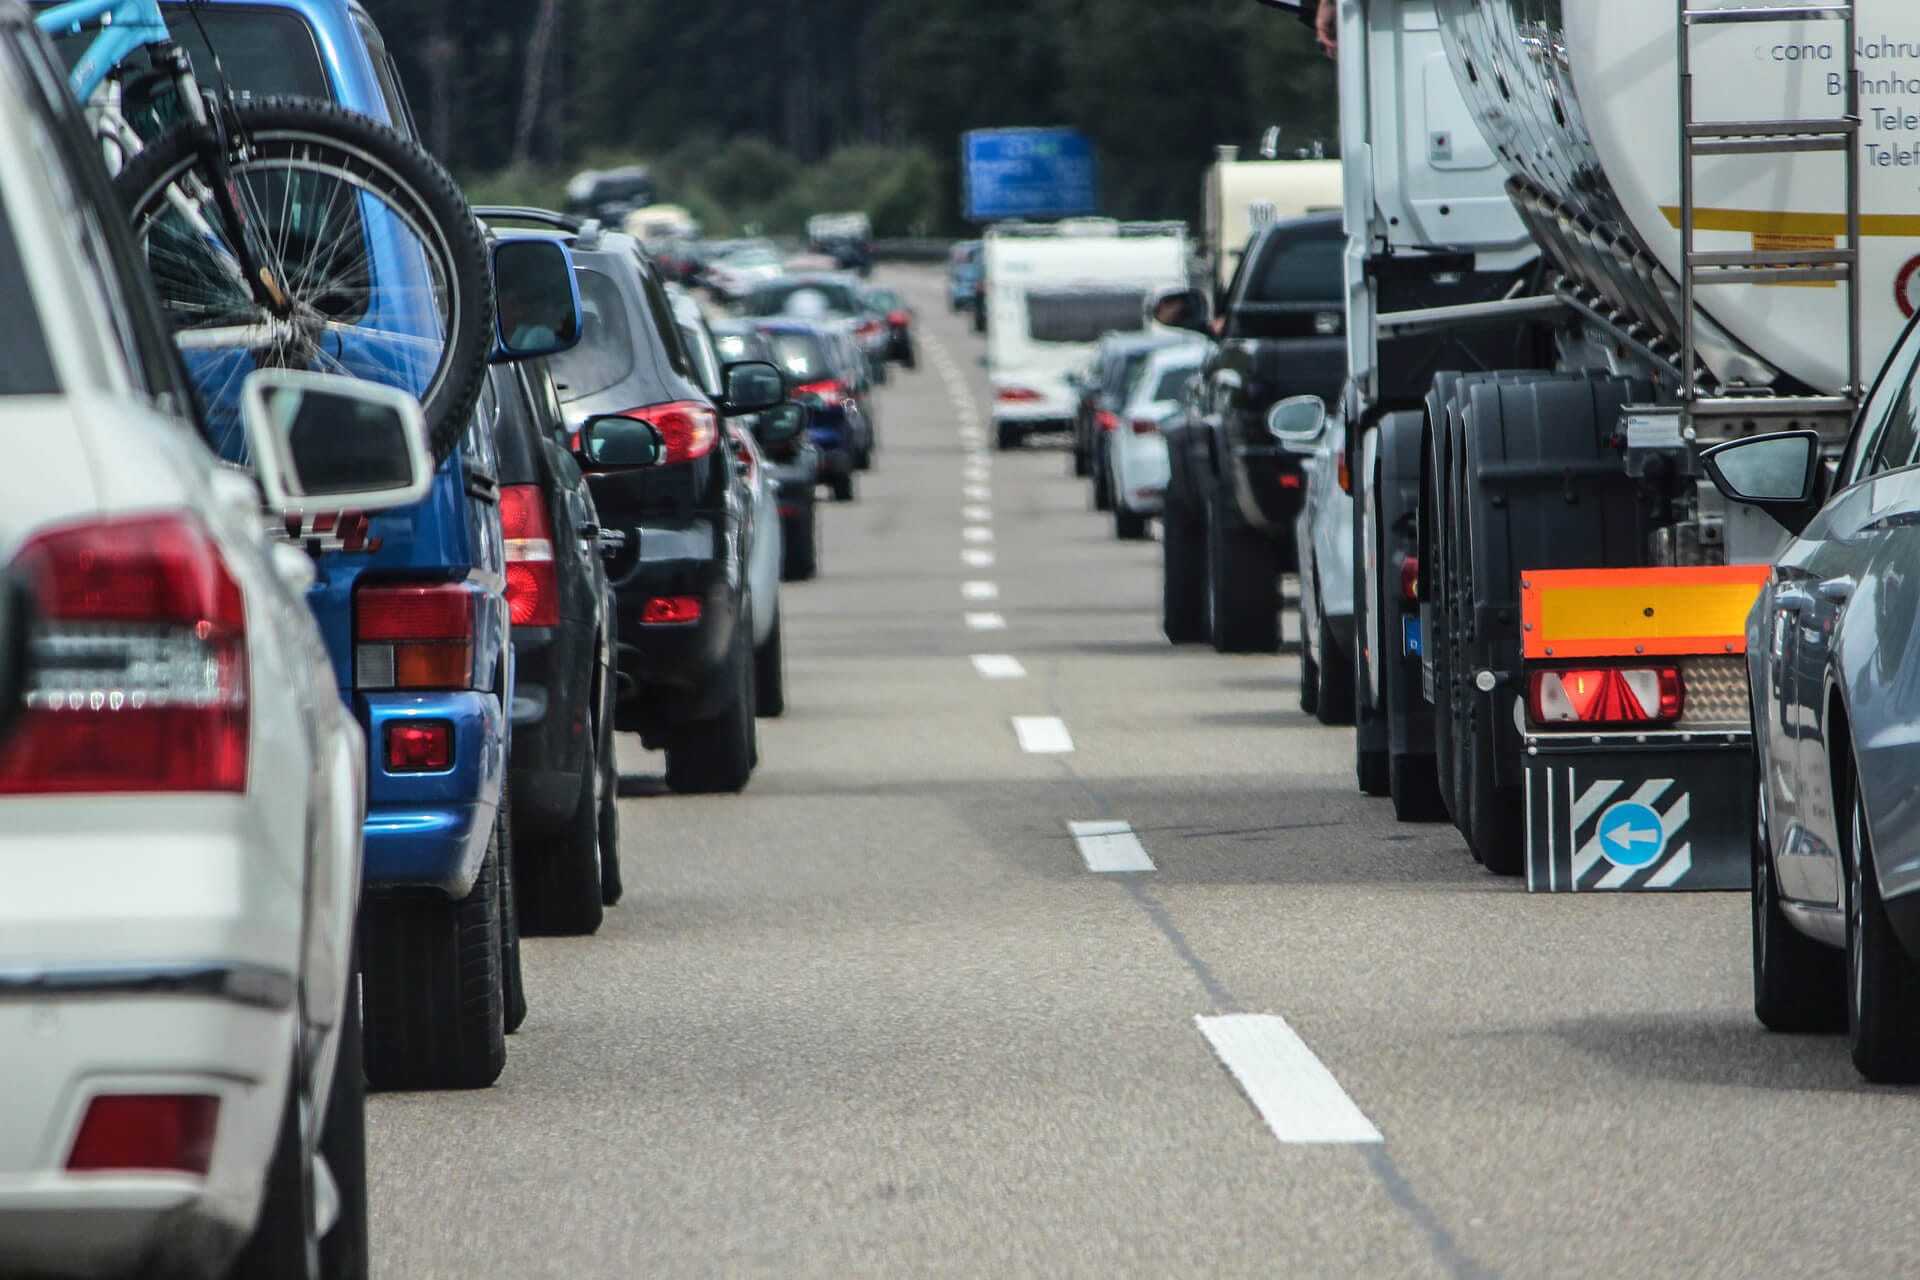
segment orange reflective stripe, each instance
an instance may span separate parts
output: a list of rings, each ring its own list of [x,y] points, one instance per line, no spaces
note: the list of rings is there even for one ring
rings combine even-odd
[[[1523,651],[1528,660],[1745,653],[1745,620],[1770,572],[1766,564],[1672,568],[1530,571],[1522,574]]]

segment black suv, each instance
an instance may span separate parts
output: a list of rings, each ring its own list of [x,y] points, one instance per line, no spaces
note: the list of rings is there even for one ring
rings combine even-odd
[[[515,883],[522,932],[589,935],[620,891],[612,661],[615,641],[613,595],[601,561],[598,516],[585,477],[567,445],[567,428],[557,388],[544,361],[494,368],[481,406],[494,420],[515,676],[509,768]]]
[[[549,361],[577,453],[588,420],[611,415],[647,424],[658,436],[659,452],[643,466],[582,465],[609,551],[606,570],[615,594],[615,729],[639,733],[647,748],[665,750],[667,786],[682,793],[739,791],[747,784],[757,758],[751,599],[747,561],[753,539],[751,495],[726,443],[722,420],[735,408],[707,391],[683,340],[664,286],[642,248],[634,238],[543,211],[482,210],[491,221],[509,217],[546,226],[573,251],[585,322],[582,343]],[[761,369],[777,384],[777,370],[752,364],[727,368]]]

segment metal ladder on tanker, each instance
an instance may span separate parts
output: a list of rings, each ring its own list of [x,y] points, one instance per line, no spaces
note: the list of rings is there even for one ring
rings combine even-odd
[[[1678,0],[1678,65],[1680,77],[1680,216],[1684,346],[1680,386],[1682,427],[1693,428],[1697,418],[1836,419],[1843,434],[1863,393],[1862,379],[1860,266],[1862,241],[1860,131],[1856,2],[1698,9]],[[1698,288],[1735,284],[1820,284],[1832,282],[1847,287],[1848,382],[1842,395],[1785,397],[1741,395],[1702,396],[1697,382],[1696,297]],[[1844,28],[1846,97],[1843,115],[1826,119],[1695,120],[1692,35],[1698,26],[1837,20]],[[1696,245],[1695,162],[1702,157],[1783,155],[1810,152],[1839,152],[1846,158],[1845,247],[1778,251],[1702,251]]]

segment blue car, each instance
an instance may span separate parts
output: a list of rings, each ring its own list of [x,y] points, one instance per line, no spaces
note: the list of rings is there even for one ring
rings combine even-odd
[[[300,532],[323,548],[309,601],[327,644],[340,689],[365,731],[370,756],[360,937],[366,1072],[372,1086],[388,1088],[482,1087],[493,1082],[504,1064],[504,1037],[524,1014],[502,808],[514,677],[490,387],[463,436],[438,468],[432,492],[422,504],[371,517],[320,517]],[[412,125],[396,72],[369,14],[350,0],[205,0],[194,6],[168,4],[171,30],[197,63],[214,47],[237,94],[319,96],[411,135]],[[401,297],[418,288],[406,262],[375,254],[371,289]]]
[[[947,270],[950,311],[957,313],[972,309],[976,304],[981,287],[982,267],[981,257],[982,245],[981,241],[963,241],[952,246]]]
[[[863,407],[860,393],[865,378],[857,363],[863,358],[846,336],[842,320],[761,319],[752,322],[771,348],[773,361],[786,373],[796,399],[810,406],[809,439],[819,452],[818,480],[827,485],[835,501],[850,501],[854,496],[854,471],[864,469],[871,457],[873,444],[872,426]]]

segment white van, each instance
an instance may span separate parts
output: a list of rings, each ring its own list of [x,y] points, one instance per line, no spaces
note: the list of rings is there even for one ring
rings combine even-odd
[[[1006,223],[988,229],[983,250],[989,374],[994,394],[993,415],[997,447],[1014,448],[1031,432],[1069,429],[1076,407],[1076,396],[1068,375],[1086,367],[1102,334],[1142,329],[1149,295],[1158,289],[1188,285],[1188,242],[1184,224],[1176,222],[1130,223],[1088,218],[1048,224]]]
[[[1224,290],[1252,236],[1268,223],[1293,219],[1317,212],[1343,209],[1343,172],[1340,160],[1310,159],[1239,159],[1237,146],[1216,147],[1216,160],[1206,174],[1203,189],[1202,251],[1212,266],[1216,293]]]

